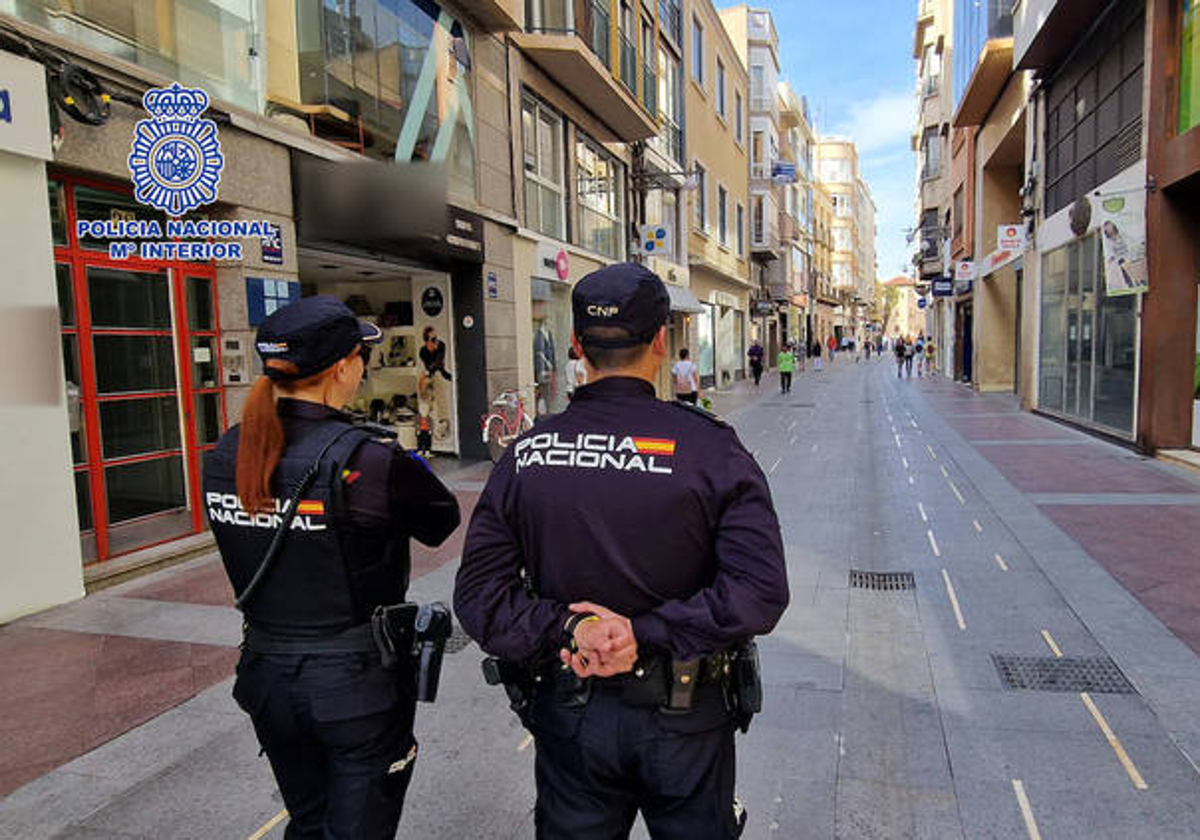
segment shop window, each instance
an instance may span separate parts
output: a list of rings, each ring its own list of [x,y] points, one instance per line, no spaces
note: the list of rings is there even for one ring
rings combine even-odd
[[[578,217],[577,244],[615,259],[621,256],[622,207],[620,164],[599,145],[578,130],[575,151],[576,192],[578,204]]]
[[[714,314],[715,306],[701,301],[703,311],[697,314],[697,337],[698,345],[696,359],[702,387],[711,387],[715,380],[715,318]]]
[[[363,152],[369,156],[401,162],[430,160],[447,164],[451,192],[465,198],[475,197],[475,119],[471,97],[473,64],[470,37],[464,26],[433,0],[390,0],[386,2],[348,2],[344,0],[297,0],[295,7],[299,45],[300,92],[298,98],[308,105],[331,105],[349,117],[349,124],[326,115],[316,129],[321,135],[357,148],[359,120],[365,127]]]
[[[533,364],[536,395],[536,411],[539,416],[564,410],[567,403],[567,365],[572,323],[570,285],[534,278],[531,281],[531,312],[533,332]]]
[[[531,96],[524,96],[522,103],[522,130],[526,216],[527,226],[555,239],[565,239],[563,128],[561,117]]]

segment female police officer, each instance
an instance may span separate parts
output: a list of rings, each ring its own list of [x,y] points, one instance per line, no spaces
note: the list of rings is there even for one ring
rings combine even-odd
[[[266,373],[254,384],[239,425],[226,433],[205,463],[205,506],[227,572],[245,616],[245,636],[233,696],[250,717],[270,762],[291,818],[286,838],[393,838],[417,751],[412,731],[416,700],[413,667],[406,657],[394,671],[383,668],[368,622],[374,608],[403,601],[409,572],[408,537],[436,546],[460,523],[456,499],[422,462],[380,436],[381,429],[353,425],[340,410],[354,396],[379,330],[356,319],[348,308],[332,297],[304,298],[271,314],[261,325],[255,343]]]

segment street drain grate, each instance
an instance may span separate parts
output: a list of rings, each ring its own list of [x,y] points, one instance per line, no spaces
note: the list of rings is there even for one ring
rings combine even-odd
[[[850,588],[887,591],[915,590],[915,580],[912,572],[877,572],[857,570],[850,570],[849,584]]]
[[[1008,656],[992,654],[992,660],[1006,689],[1080,693],[1084,692],[1118,694],[1133,694],[1137,692],[1109,657],[1040,657]]]
[[[472,643],[472,639],[459,627],[455,626],[451,634],[447,640],[445,651],[446,654],[454,654],[462,651]]]

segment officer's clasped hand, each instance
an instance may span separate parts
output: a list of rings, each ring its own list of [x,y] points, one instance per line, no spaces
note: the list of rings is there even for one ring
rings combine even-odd
[[[560,653],[561,661],[572,668],[579,677],[608,677],[631,671],[637,659],[637,645],[629,619],[606,608],[589,602],[582,602],[569,605],[573,613],[593,613],[599,619],[584,621],[576,626],[574,636],[577,649],[574,653],[564,648]]]

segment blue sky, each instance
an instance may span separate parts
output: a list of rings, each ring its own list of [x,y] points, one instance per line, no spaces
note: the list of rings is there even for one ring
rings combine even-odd
[[[876,243],[880,280],[894,277],[910,257],[903,230],[914,225],[915,158],[910,145],[915,123],[914,72],[912,44],[916,13],[916,0],[760,0],[749,5],[772,10],[779,37],[781,73],[799,94],[808,98],[810,113],[821,133],[847,135],[857,143],[863,177],[868,182],[877,206],[878,239]]]

